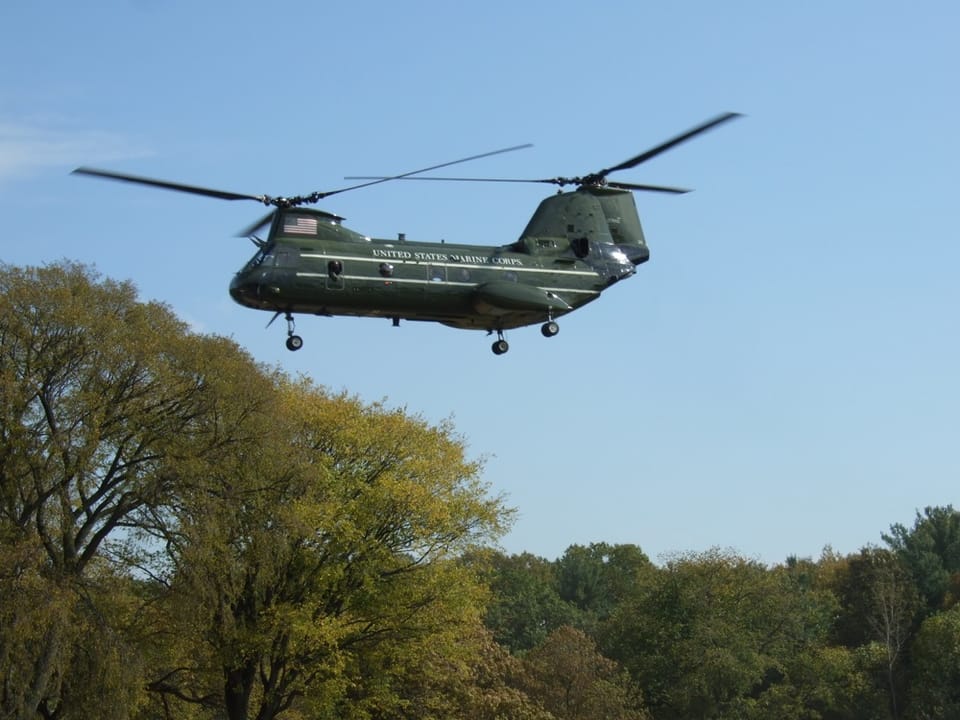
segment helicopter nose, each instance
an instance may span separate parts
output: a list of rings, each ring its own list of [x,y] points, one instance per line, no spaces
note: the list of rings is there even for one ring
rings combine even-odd
[[[257,283],[248,278],[242,276],[238,274],[231,281],[229,289],[230,294],[234,301],[242,305],[249,306],[257,301],[259,294],[259,287]]]

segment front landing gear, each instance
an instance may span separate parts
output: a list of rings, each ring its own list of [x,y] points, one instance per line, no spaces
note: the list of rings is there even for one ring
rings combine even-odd
[[[292,314],[288,312],[284,315],[288,325],[288,337],[285,344],[288,350],[292,351],[296,351],[302,348],[303,344],[303,340],[300,336],[295,334],[295,322]]]

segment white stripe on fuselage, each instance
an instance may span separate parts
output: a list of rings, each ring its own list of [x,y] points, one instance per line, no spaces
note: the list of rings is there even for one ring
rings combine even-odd
[[[415,279],[399,278],[382,278],[369,276],[339,275],[338,279],[374,282],[378,284],[407,284],[467,287],[477,287],[484,283],[451,281],[445,280]],[[556,293],[571,293],[599,295],[598,291],[592,290],[569,288],[545,287],[536,286],[543,290]],[[295,276],[313,278],[328,277],[328,273],[310,272],[298,272]]]
[[[571,270],[551,269],[539,267],[528,267],[516,265],[472,264],[457,262],[435,262],[427,260],[412,261],[400,259],[391,259],[367,257],[352,255],[329,255],[313,253],[301,253],[301,257],[331,260],[352,261],[375,263],[389,262],[396,265],[430,266],[460,269],[492,270],[499,271],[526,272],[596,277],[597,273],[586,270]]]

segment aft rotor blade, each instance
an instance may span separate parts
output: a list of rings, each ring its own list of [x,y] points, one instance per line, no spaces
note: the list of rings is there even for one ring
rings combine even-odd
[[[605,187],[617,189],[636,191],[656,192],[674,194],[685,194],[691,192],[691,189],[665,186],[631,183],[623,182],[611,181],[606,183]]]
[[[343,179],[361,179],[369,181],[363,183],[323,193],[320,197],[326,197],[338,193],[370,186],[388,181],[404,179],[417,179],[411,177],[422,173],[470,161],[532,147],[532,143],[528,143],[483,153],[460,159],[439,164],[393,176],[350,176]]]
[[[227,200],[252,200],[266,204],[270,203],[270,196],[243,194],[151,178],[85,167],[81,167],[72,171],[72,174],[84,175],[144,185],[209,197]]]
[[[596,176],[603,177],[613,172],[626,169],[632,168],[698,135],[740,116],[740,113],[727,112],[709,120],[630,159],[612,167],[597,172]]]
[[[403,175],[390,177],[378,176],[349,176],[344,179],[369,180],[370,184],[395,179],[428,180],[437,181],[470,182],[530,183],[543,183],[561,186],[571,185],[597,187],[608,187],[616,189],[683,194],[691,191],[689,189],[664,186],[621,182],[608,182],[606,176],[611,173],[634,167],[674,147],[735,118],[740,117],[740,113],[728,112],[717,116],[689,130],[619,164],[582,177],[560,177],[540,179],[455,177],[408,177],[436,168],[429,168]]]
[[[441,177],[429,176],[427,177],[419,177],[397,178],[405,180],[430,181],[475,182],[508,183],[535,183],[558,184],[576,184],[580,179],[567,179],[563,178],[541,179],[493,178],[465,177]],[[604,185],[609,188],[639,191],[644,191],[680,194],[691,193],[691,189],[666,186],[620,182],[611,181]],[[376,179],[376,176],[350,176],[344,179]]]

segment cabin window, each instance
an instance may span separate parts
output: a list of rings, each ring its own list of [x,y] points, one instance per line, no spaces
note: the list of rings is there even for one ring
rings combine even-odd
[[[282,232],[285,234],[316,236],[318,228],[318,218],[312,215],[293,213],[288,213],[283,216]]]
[[[298,256],[296,252],[286,249],[280,248],[276,254],[275,265],[278,267],[292,267],[297,264]]]
[[[442,282],[446,280],[446,269],[444,266],[434,265],[427,265],[427,276],[431,282]]]

